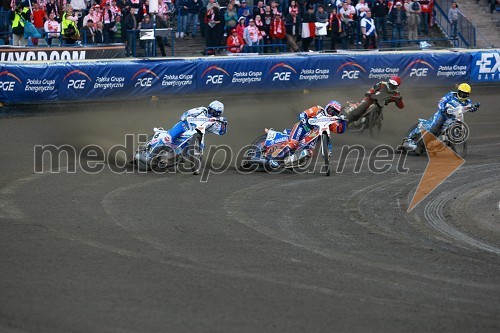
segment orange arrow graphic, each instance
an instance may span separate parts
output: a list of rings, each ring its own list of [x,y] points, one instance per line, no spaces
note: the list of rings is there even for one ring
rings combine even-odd
[[[421,133],[423,137],[429,160],[428,164],[410,204],[407,211],[408,213],[412,210],[424,199],[460,167],[465,161],[463,158],[458,155],[451,149],[440,141],[431,133],[423,129],[422,128]]]

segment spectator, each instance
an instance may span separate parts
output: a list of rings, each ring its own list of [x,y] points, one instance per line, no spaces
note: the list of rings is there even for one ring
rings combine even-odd
[[[339,16],[342,22],[343,22],[345,34],[346,34],[345,39],[351,43],[349,44],[353,44],[355,35],[356,27],[355,28],[356,22],[354,21],[355,11],[355,10],[353,6],[351,6],[349,2],[343,2],[342,7],[339,11]]]
[[[362,19],[360,24],[361,28],[362,36],[364,43],[364,48],[367,49],[377,49],[377,38],[378,38],[375,25],[375,21],[374,20],[371,16],[371,10],[370,12],[369,10],[365,12],[366,16]]]
[[[254,18],[258,15],[260,15],[262,19],[265,12],[264,0],[259,0],[256,7],[253,10],[253,18],[256,19]]]
[[[103,13],[100,5],[96,4],[93,8],[94,8],[94,10],[92,18],[94,22],[94,26],[96,26],[96,23],[100,21],[103,21]],[[136,16],[137,18],[137,13]]]
[[[243,40],[238,34],[236,30],[237,29],[232,29],[230,33],[230,35],[227,39],[227,50],[232,53],[239,53],[243,51],[245,45]]]
[[[72,6],[74,11],[80,12],[84,13],[83,12],[87,7],[85,1],[86,0],[71,0],[70,2]]]
[[[433,8],[433,4],[434,0],[420,0],[421,12],[420,17],[419,34],[428,34],[428,30],[430,22],[431,15]]]
[[[297,40],[300,35],[300,29],[302,21],[296,12],[292,12],[287,15],[285,22],[286,36],[287,42],[289,43],[291,51],[298,52],[299,48],[297,44]]]
[[[96,29],[95,30],[95,42],[98,44],[102,44],[104,41],[104,34],[103,29],[104,31],[104,25],[102,21],[98,21],[95,25]]]
[[[170,46],[171,46],[168,42],[168,40],[166,36],[157,35],[155,36],[156,44],[160,50],[162,57],[166,57],[165,45]],[[156,29],[164,29],[168,28],[166,20],[164,19],[162,15],[156,15]]]
[[[92,7],[91,7],[88,12],[88,14],[83,17],[83,27],[87,26],[88,19],[94,21],[95,11],[96,10]]]
[[[233,29],[235,29],[238,22],[238,17],[237,12],[234,8],[234,4],[230,3],[229,3],[225,12],[224,15],[226,30],[226,32],[229,36]]]
[[[458,8],[458,4],[454,1],[451,5],[451,7],[448,12],[448,17],[450,21],[451,25],[451,37],[453,38],[457,38],[458,28],[458,20],[460,15],[465,16]]]
[[[245,19],[244,17],[240,17],[238,21],[238,25],[237,25],[236,29],[238,36],[240,36],[243,40],[244,35],[244,31],[246,27],[245,23]]]
[[[122,17],[120,14],[116,16],[115,20],[115,24],[113,28],[112,29],[113,35],[114,33],[113,38],[114,42],[116,42],[120,43],[124,42],[122,30],[123,28],[122,21]]]
[[[11,25],[12,31],[13,44],[11,45],[18,46],[26,46],[28,42],[24,37],[24,20],[30,20],[30,14],[29,7],[25,7],[23,2],[15,7],[14,11],[10,12],[10,20],[12,21]]]
[[[272,43],[271,42],[271,41],[269,33],[269,27],[266,28],[264,24],[261,19],[260,15],[257,15],[254,20],[255,25],[259,30],[259,45],[268,44]]]
[[[187,22],[186,36],[190,34],[194,38],[195,38],[197,30],[198,23],[198,19],[201,8],[202,5],[201,0],[189,0],[187,1],[187,5],[188,17]]]
[[[274,1],[272,1],[270,2],[271,12],[274,14],[272,15],[277,15],[275,14],[280,13],[280,8],[279,10],[278,2]]]
[[[249,21],[252,17],[252,14],[247,6],[246,0],[242,0],[241,2],[241,6],[238,10],[238,17],[244,17],[246,21],[246,25],[249,25]]]
[[[272,44],[280,45],[284,43],[286,36],[285,22],[282,20],[281,15],[279,12],[275,17],[270,27],[270,36]],[[280,51],[279,47],[276,46],[276,52]]]
[[[59,8],[55,0],[49,0],[45,7],[45,11],[48,17],[52,13],[54,13],[54,19],[59,22],[60,22],[60,16]]]
[[[105,6],[103,13],[103,33],[104,43],[108,44],[109,43],[114,43],[114,31],[112,31],[113,26],[114,27],[116,19],[114,13],[111,9],[111,5],[110,5],[109,1]]]
[[[362,40],[360,25],[361,21],[365,16],[366,18],[366,12],[370,10],[368,4],[364,1],[366,0],[359,0],[355,7],[356,14],[357,20],[357,29],[358,33],[357,36],[358,44],[361,44],[361,38]]]
[[[296,1],[294,0],[293,0],[290,2],[290,6],[288,8],[288,12],[287,14],[294,12],[298,15],[302,14],[301,13],[300,8]]]
[[[392,47],[401,47],[401,41],[404,35],[404,28],[406,21],[406,13],[402,9],[402,4],[398,0],[394,9],[390,12],[389,19],[391,23],[393,28],[392,39]]]
[[[117,16],[122,16],[121,9],[118,5],[116,1],[117,0],[112,0],[111,4],[110,9],[112,12],[115,18],[115,22]],[[159,7],[160,9],[160,4]],[[160,1],[162,0],[158,0]]]
[[[206,40],[207,54],[215,54],[217,47],[221,46],[222,36],[224,28],[224,20],[223,16],[220,12],[219,7],[215,6],[211,6],[213,7],[208,11],[206,16],[205,21],[207,25],[207,35]]]
[[[377,35],[379,35],[381,30],[382,34],[382,39],[387,42],[387,27],[386,23],[388,17],[389,9],[385,0],[376,0],[376,1],[373,5],[372,13],[372,17],[374,18],[377,31]]]
[[[418,28],[420,19],[421,7],[417,0],[412,0],[411,2],[405,3],[405,9],[407,14],[408,20],[408,40],[417,40],[418,38]]]
[[[63,44],[73,44],[80,38],[80,34],[77,26],[78,18],[73,12],[72,6],[69,3],[62,15],[61,22],[61,31],[63,38]]]
[[[324,11],[324,7],[320,4],[317,8],[316,17],[316,23],[322,23],[324,27],[322,29],[320,25],[316,25],[317,36],[315,41],[316,45],[315,44],[316,51],[322,51],[323,49],[323,40],[325,35],[326,37],[327,33],[327,27],[329,20],[329,16],[327,15],[329,14]]]
[[[32,4],[33,8],[33,13],[32,15],[33,19],[33,23],[38,32],[43,36],[44,32],[44,23],[46,16],[46,15],[45,11],[41,8],[40,7],[38,3],[34,3]],[[31,38],[33,45],[36,46],[38,45],[38,38]]]
[[[244,40],[247,48],[246,52],[253,53],[259,52],[258,51],[258,47],[260,39],[260,33],[258,28],[256,27],[254,19],[250,19],[249,21],[249,25],[245,28],[244,33]]]
[[[207,12],[214,7],[218,7],[220,10],[220,5],[214,0],[209,0],[209,2],[206,7],[207,11]]]
[[[316,17],[314,13],[314,8],[311,4],[302,18],[302,29],[301,33],[302,41],[302,51],[307,52],[309,51],[310,42],[311,43],[315,37],[315,27]]]
[[[83,39],[83,43],[86,44],[95,44],[95,30],[94,23],[92,19],[88,19],[86,22],[86,26],[82,28],[81,34]]]
[[[152,57],[153,55],[153,41],[154,39],[152,35],[151,38],[143,39],[142,42],[144,47],[145,53],[145,57]],[[147,14],[143,16],[143,20],[139,25],[139,29],[142,30],[144,29],[149,30],[154,28],[154,24],[152,20],[151,19],[149,14]]]
[[[46,41],[47,45],[51,46],[52,44],[52,39],[59,38],[60,38],[60,30],[61,28],[59,22],[56,21],[54,12],[51,12],[47,21],[45,21],[44,25],[44,29],[46,37]]]
[[[266,6],[264,10],[264,12],[263,16],[261,16],[263,23],[264,21],[264,25],[266,28],[266,33],[270,34],[269,33],[269,29],[270,31],[271,24],[274,18],[274,14],[272,13],[271,8],[270,6]]]
[[[138,8],[131,8],[129,12],[125,16],[123,24],[124,25],[123,29],[125,33],[126,39],[126,56],[129,57],[135,54],[135,46],[136,32],[138,24],[135,14]]]
[[[331,39],[331,50],[336,50],[336,43],[342,42],[342,46],[345,50],[347,47],[347,39],[345,38],[346,34],[345,34],[343,22],[341,21],[336,8],[333,8],[331,14],[330,12],[329,24],[328,28],[330,33]]]
[[[176,0],[175,3],[176,7],[178,11],[178,30],[176,34],[177,39],[178,38],[184,38],[186,33],[187,27],[188,14],[187,9],[188,9],[187,4],[187,0]],[[212,1],[214,0],[209,0]]]

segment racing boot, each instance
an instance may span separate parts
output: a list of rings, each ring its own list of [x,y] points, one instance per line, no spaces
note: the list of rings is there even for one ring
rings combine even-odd
[[[268,154],[269,165],[274,168],[278,168],[281,164],[284,159],[290,155],[291,151],[289,146],[286,146],[281,149],[275,151],[269,155]]]

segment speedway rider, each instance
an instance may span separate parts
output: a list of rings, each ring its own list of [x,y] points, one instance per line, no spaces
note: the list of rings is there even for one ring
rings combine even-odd
[[[456,117],[456,108],[463,107],[469,112],[473,112],[477,111],[479,104],[472,105],[471,100],[468,98],[471,92],[471,88],[469,84],[463,83],[458,86],[457,92],[451,91],[442,97],[438,104],[438,111],[433,116],[431,125],[429,131],[436,137],[440,135],[442,125],[449,119],[454,120]],[[420,155],[425,147],[424,140],[421,140],[415,150],[415,154]],[[411,133],[410,138],[414,137],[415,133]],[[420,132],[419,127],[414,132]]]
[[[346,126],[346,122],[343,117],[339,117],[342,107],[340,103],[335,100],[331,100],[324,108],[318,105],[312,107],[304,111],[299,114],[299,122],[294,125],[289,136],[287,143],[282,149],[274,152],[267,156],[272,167],[278,167],[280,163],[276,160],[281,160],[288,156],[292,155],[299,145],[299,143],[307,134],[313,130],[313,126],[308,123],[308,119],[321,115],[333,117],[334,116],[338,117],[337,121],[330,125],[330,131],[334,133],[344,133]]]
[[[361,103],[354,109],[346,114],[347,119],[349,122],[353,122],[359,120],[364,114],[368,108],[374,101],[374,95],[378,92],[390,96],[390,99],[383,101],[386,105],[391,102],[394,102],[399,109],[404,108],[404,103],[399,91],[398,88],[401,84],[401,80],[399,76],[392,76],[387,82],[381,81],[374,85],[370,90],[365,93],[365,97]]]
[[[181,117],[179,122],[173,126],[173,128],[168,131],[168,135],[165,140],[172,142],[182,135],[185,131],[189,130],[191,125],[185,120],[189,117],[196,117],[200,115],[200,114],[204,114],[204,116],[213,118],[213,122],[212,125],[206,128],[206,131],[212,133],[220,135],[226,134],[227,126],[227,121],[222,115],[224,111],[224,106],[222,102],[217,101],[213,101],[206,107],[199,107],[193,108],[183,113]]]

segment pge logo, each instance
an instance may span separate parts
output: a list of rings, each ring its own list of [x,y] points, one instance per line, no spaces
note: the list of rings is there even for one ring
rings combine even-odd
[[[427,77],[428,75],[429,69],[435,70],[434,69],[434,67],[427,62],[423,60],[418,59],[410,63],[405,69],[405,71],[409,71],[409,76],[412,77]]]
[[[269,76],[272,72],[273,74],[272,81],[290,81],[291,79],[292,72],[296,74],[297,74],[297,72],[294,68],[289,65],[282,62],[275,65],[270,69],[267,75]],[[280,69],[288,69],[285,71],[277,71]]]
[[[222,84],[224,80],[224,75],[228,76],[229,78],[229,73],[225,70],[224,69],[214,65],[209,67],[203,72],[201,76],[202,78],[206,77],[206,81],[204,82],[208,85],[209,84],[215,85]]]
[[[131,79],[131,81],[136,80],[134,87],[141,87],[145,88],[150,87],[153,85],[153,80],[155,79],[159,79],[159,78],[156,74],[156,73],[148,69],[141,69],[135,73]]]
[[[63,78],[63,81],[67,81],[67,89],[72,89],[81,90],[85,89],[86,86],[88,81],[92,81],[90,77],[84,72],[80,70],[74,70],[70,72]]]
[[[498,72],[500,72],[500,53],[482,53],[481,55],[481,59],[477,61],[476,60],[476,65],[479,66],[479,73],[482,74],[492,74]],[[492,61],[494,58],[494,62]]]
[[[342,70],[342,74],[341,79],[346,79],[351,80],[358,79],[360,76],[361,71],[365,73],[366,73],[366,70],[360,65],[355,62],[347,62],[342,65],[338,68],[337,73],[341,72]],[[352,67],[350,68],[343,69],[346,67]]]
[[[3,91],[14,91],[16,85],[16,81],[20,83],[18,84],[22,84],[22,82],[17,76],[12,73],[11,73],[8,71],[2,71],[4,72],[0,72],[0,77],[4,76],[5,75],[10,77],[14,79],[15,81],[10,80],[4,81],[0,81],[0,90]]]

